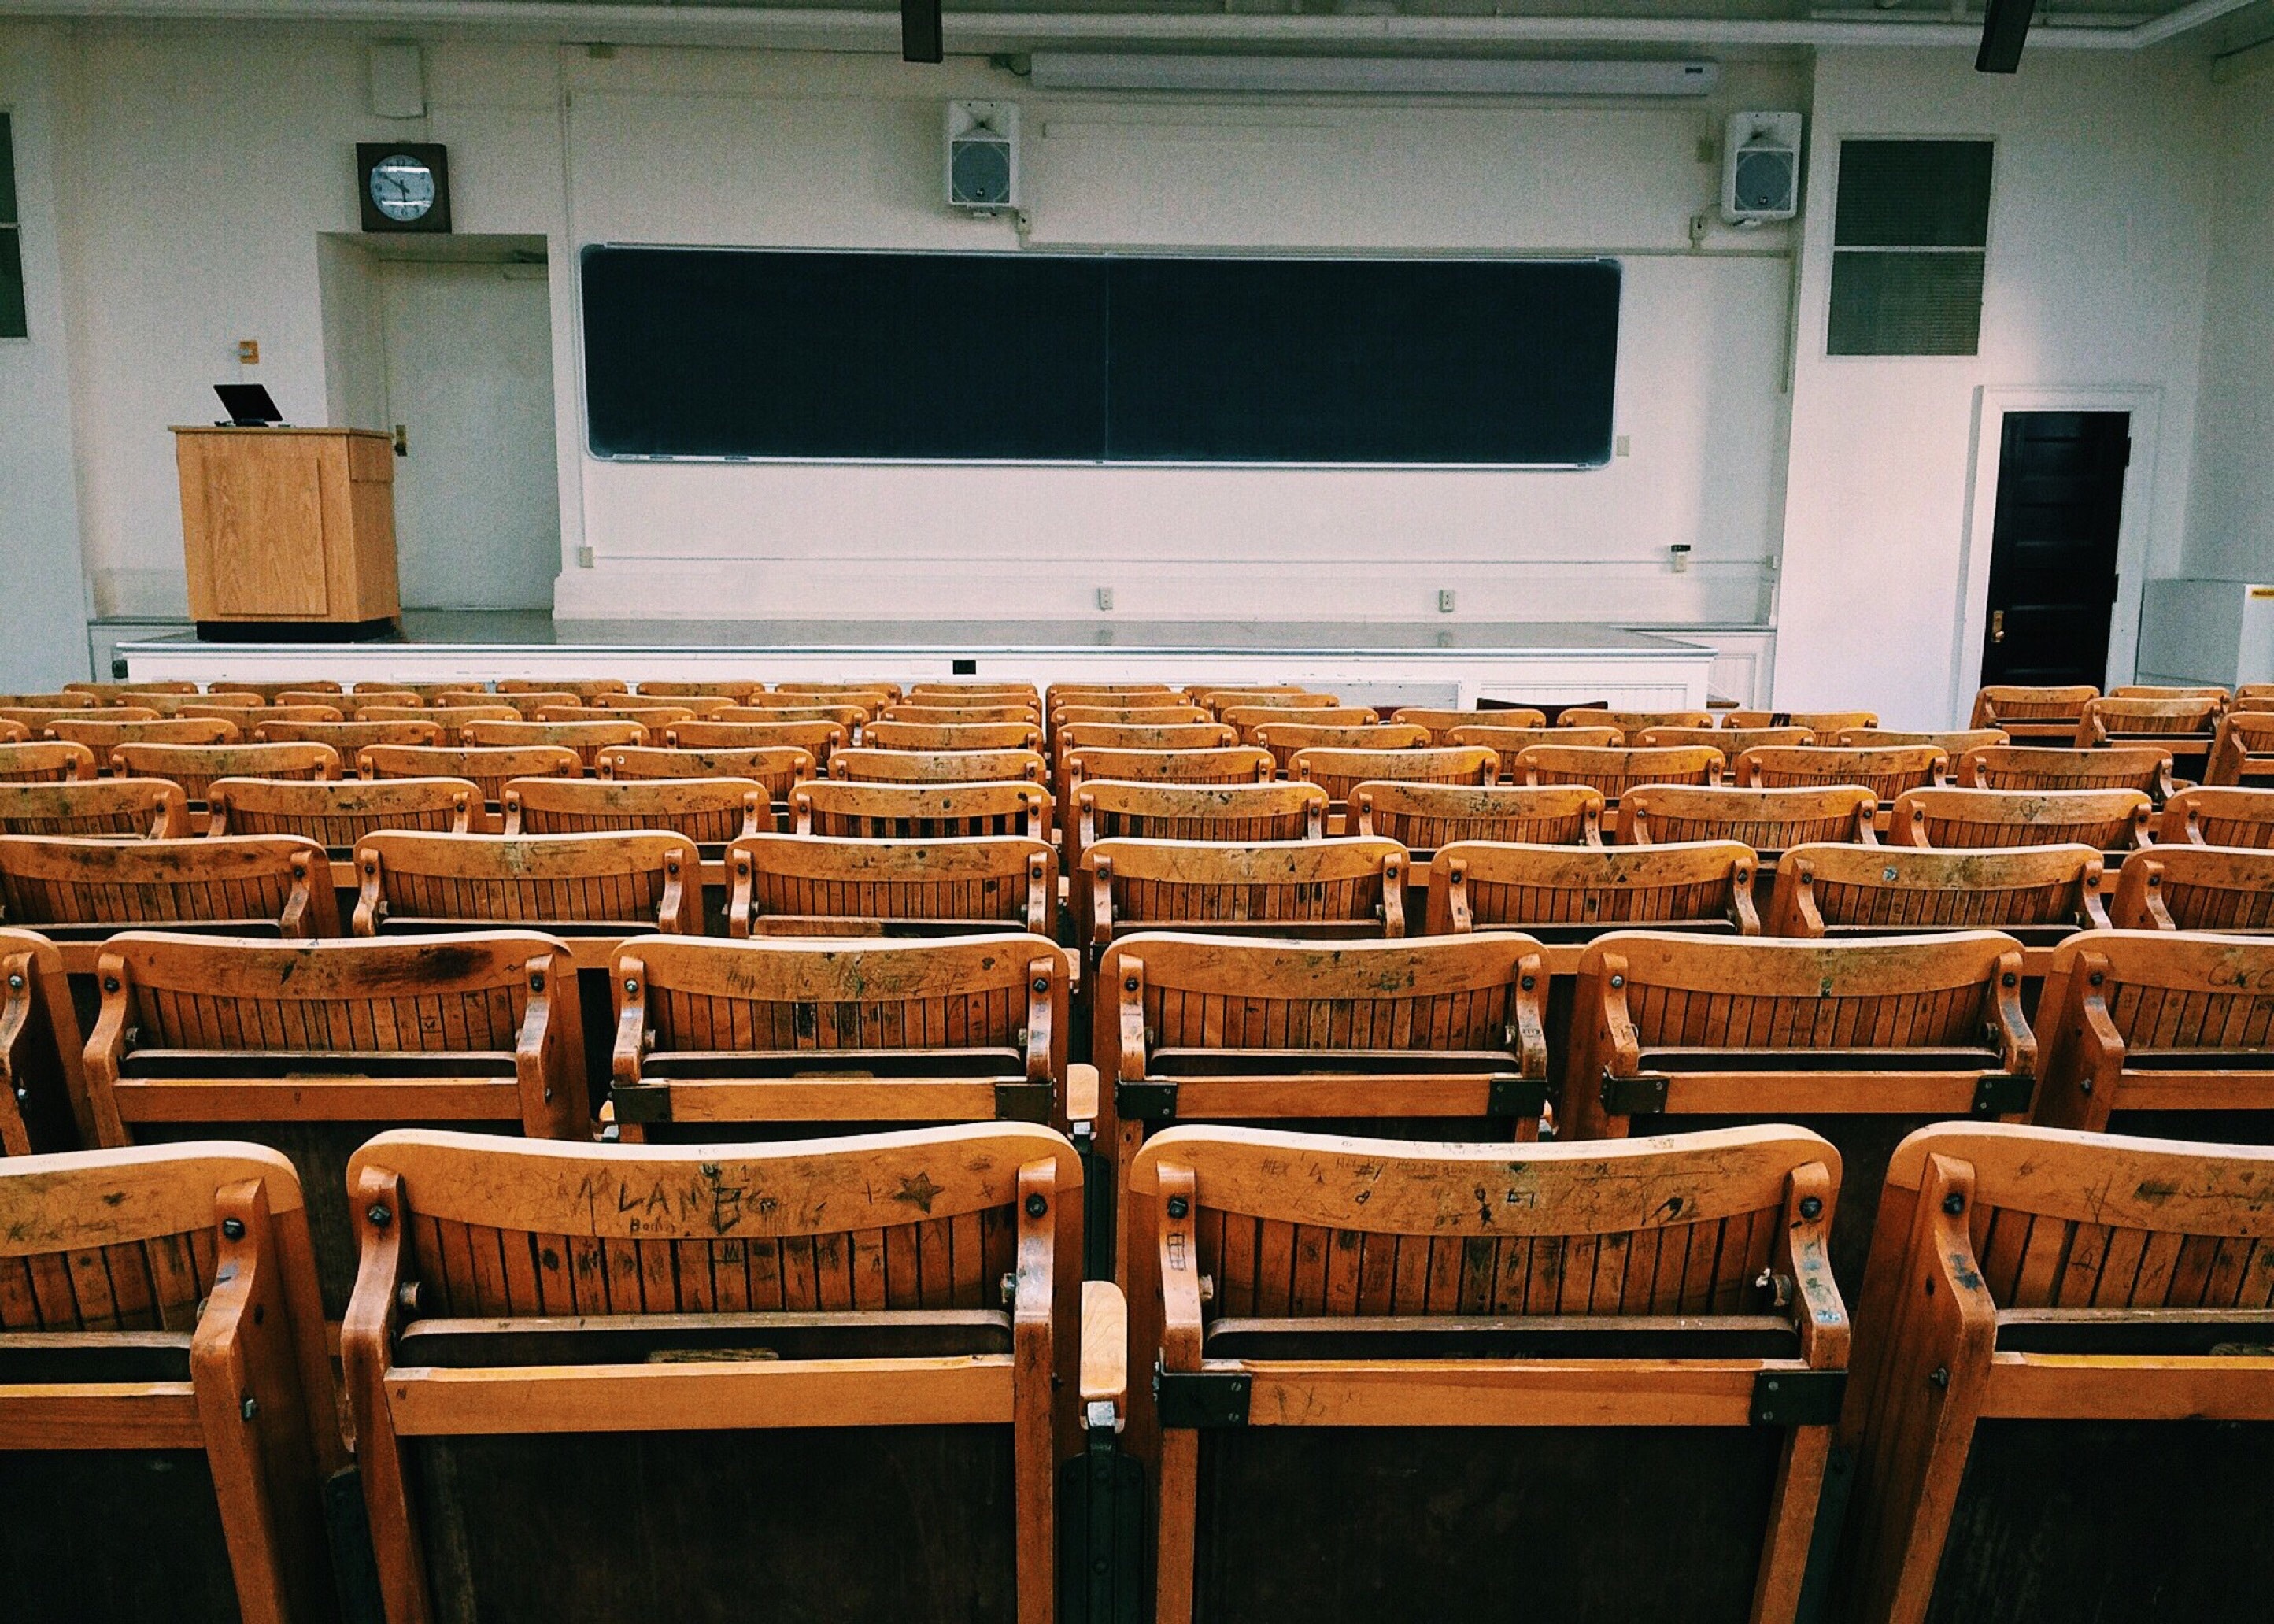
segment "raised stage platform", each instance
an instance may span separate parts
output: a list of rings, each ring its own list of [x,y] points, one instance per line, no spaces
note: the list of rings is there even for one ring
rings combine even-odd
[[[411,611],[398,638],[358,643],[204,642],[187,633],[120,644],[132,680],[281,681],[301,676],[357,681],[614,676],[630,680],[909,678],[994,677],[1037,683],[1108,679],[1305,683],[1358,698],[1464,706],[1483,700],[1600,701],[1623,709],[1702,706],[1714,650],[1665,635],[1571,623],[1083,622],[557,621],[541,613]]]

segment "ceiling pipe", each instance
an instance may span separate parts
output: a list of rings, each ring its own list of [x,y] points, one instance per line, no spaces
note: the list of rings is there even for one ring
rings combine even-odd
[[[1788,19],[1509,16],[1481,17],[950,11],[945,17],[947,51],[966,55],[1019,49],[1039,44],[1322,48],[1498,48],[1547,44],[1630,44],[1659,46],[1975,48],[1981,38],[1978,24],[1909,20],[1880,12],[1851,21],[1819,17]],[[898,52],[901,43],[899,11],[694,4],[562,4],[560,0],[0,0],[0,16],[29,19],[299,22],[525,33],[564,40],[634,43],[719,42],[794,49]],[[2168,41],[2251,4],[2255,0],[2193,0],[2173,11],[2134,24],[2047,28],[2035,37],[2038,49],[2135,50]]]

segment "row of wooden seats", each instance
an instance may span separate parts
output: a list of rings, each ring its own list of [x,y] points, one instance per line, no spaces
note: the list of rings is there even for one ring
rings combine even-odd
[[[2230,1617],[2267,1579],[2263,1437],[2274,1401],[2263,1347],[2274,1300],[2274,1152],[1986,1124],[1931,1126],[1892,1151],[1862,1287],[1843,1291],[1826,1259],[1854,1184],[1837,1149],[1804,1128],[1770,1125],[1630,1143],[1465,1146],[1186,1125],[1157,1135],[1116,1194],[1133,1246],[1126,1297],[1074,1266],[1090,1189],[1071,1144],[1045,1127],[991,1124],[767,1146],[597,1147],[396,1130],[360,1145],[329,1193],[260,1145],[217,1141],[0,1162],[0,1463],[11,1484],[11,1617],[303,1620],[360,1615],[373,1588],[393,1624],[438,1618],[569,1620],[730,1616],[759,1596],[768,1615],[857,1620],[1243,1618],[1261,1624],[1472,1615],[1515,1584],[1542,1617],[1796,1620],[1807,1593],[1856,1621]],[[312,1212],[328,1192],[354,1210],[355,1285],[339,1336],[352,1456],[335,1419]],[[327,1487],[361,1499],[368,1543],[324,1510]]]
[[[2244,684],[2231,691],[2223,687],[2119,687],[2105,697],[2090,686],[2059,687],[1989,686],[1979,691],[1971,720],[1973,727],[2002,729],[2018,743],[2067,743],[2087,746],[2127,742],[2161,744],[2198,768],[2202,782],[2217,784],[2246,784],[2274,778],[2274,684]]]

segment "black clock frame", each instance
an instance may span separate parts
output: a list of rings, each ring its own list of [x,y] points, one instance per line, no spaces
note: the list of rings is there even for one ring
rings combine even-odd
[[[412,142],[381,142],[357,144],[357,190],[362,231],[368,233],[448,233],[452,229],[447,147],[440,144]],[[436,193],[433,207],[422,217],[410,221],[395,220],[379,208],[371,193],[372,172],[379,163],[396,155],[408,156],[427,164],[434,178]]]

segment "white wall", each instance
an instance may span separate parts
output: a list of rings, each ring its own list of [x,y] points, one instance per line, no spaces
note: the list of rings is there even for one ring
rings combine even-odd
[[[1960,615],[1977,392],[1985,387],[2133,388],[2157,392],[2160,443],[2134,484],[2146,497],[2143,557],[2126,585],[2135,594],[2140,575],[2173,573],[2184,530],[2214,197],[2204,108],[2208,71],[2199,57],[2032,52],[2014,78],[1977,75],[1961,52],[1823,52],[1818,64],[1797,340],[1775,691],[1781,707],[1876,707],[1891,726],[1946,725],[1960,719],[1951,682],[1961,652]],[[1825,354],[1836,143],[1843,135],[1992,137],[1997,147],[1980,354],[1962,359],[1834,359]],[[2126,673],[2136,630],[2136,608],[2113,628],[2111,667]]]
[[[70,379],[61,262],[57,245],[52,34],[46,29],[0,26],[0,107],[11,118],[26,298],[26,340],[0,339],[0,565],[4,565],[5,590],[0,592],[0,691],[42,691],[89,675],[78,504],[73,482]]]
[[[2212,102],[2218,135],[2217,234],[2210,264],[2205,348],[2195,474],[2184,574],[2258,580],[2274,579],[2274,66],[2263,66],[2248,79],[2221,87]]]

